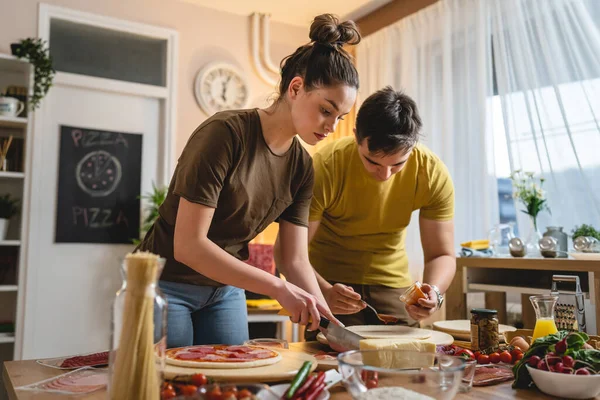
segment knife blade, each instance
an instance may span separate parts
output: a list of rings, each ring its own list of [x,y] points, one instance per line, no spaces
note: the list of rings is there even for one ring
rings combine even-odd
[[[342,348],[346,350],[360,350],[360,341],[365,338],[353,332],[330,321],[326,317],[321,317],[320,322],[320,326],[325,336],[330,344],[340,348],[335,350],[339,350]]]

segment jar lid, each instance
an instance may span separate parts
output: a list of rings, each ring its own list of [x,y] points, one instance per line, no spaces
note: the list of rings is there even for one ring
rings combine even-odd
[[[477,309],[471,309],[471,313],[474,314],[488,315],[492,315],[497,314],[497,310],[491,309],[475,308]]]

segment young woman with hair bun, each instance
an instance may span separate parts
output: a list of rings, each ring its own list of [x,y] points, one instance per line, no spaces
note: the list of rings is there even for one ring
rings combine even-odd
[[[312,159],[299,140],[313,146],[327,136],[353,107],[359,85],[358,75],[350,56],[342,47],[346,44],[358,44],[360,35],[353,21],[340,22],[334,15],[324,14],[315,18],[310,28],[310,43],[300,47],[282,61],[278,98],[265,109],[231,110],[217,113],[202,123],[191,135],[179,159],[164,202],[159,209],[159,216],[139,247],[157,254],[167,259],[159,284],[168,299],[168,348],[197,344],[239,344],[249,338],[244,290],[267,295],[275,299],[292,314],[291,321],[310,325],[308,329],[317,330],[321,314],[336,322],[319,288],[307,251],[307,226],[313,183]],[[274,221],[279,221],[279,268],[286,277],[286,281],[244,263],[248,256],[248,243]]]

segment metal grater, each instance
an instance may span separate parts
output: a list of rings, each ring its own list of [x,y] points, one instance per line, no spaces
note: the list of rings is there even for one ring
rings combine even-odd
[[[555,320],[558,330],[579,331],[586,332],[586,325],[584,295],[581,289],[580,281],[578,276],[566,275],[553,275],[551,293],[559,296],[555,311]],[[557,291],[558,282],[567,282],[575,284],[575,291],[563,292]]]

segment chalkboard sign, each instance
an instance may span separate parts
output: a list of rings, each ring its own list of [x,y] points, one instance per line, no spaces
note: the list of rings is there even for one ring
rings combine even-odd
[[[55,242],[86,243],[132,243],[132,238],[139,238],[140,218],[140,203],[142,134],[138,134],[104,131],[66,126],[60,126],[60,151],[58,185],[56,232]]]

